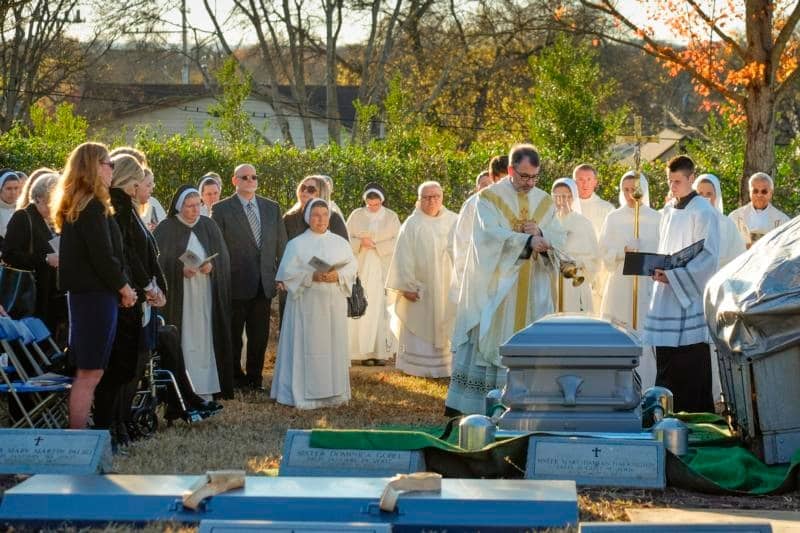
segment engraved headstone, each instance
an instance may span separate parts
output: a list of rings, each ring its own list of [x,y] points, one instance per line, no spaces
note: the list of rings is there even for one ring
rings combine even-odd
[[[377,477],[390,477],[400,473],[409,473],[425,471],[424,455],[421,451],[370,450],[311,448],[310,443],[310,430],[287,430],[282,458],[279,468],[279,476],[302,476],[319,477],[342,476]]]
[[[284,533],[391,533],[392,529],[390,524],[386,524],[315,522],[258,521],[236,520],[204,520],[200,522],[199,533],[254,533],[259,532]]]
[[[0,429],[0,474],[96,474],[110,471],[112,461],[110,433],[103,430],[19,429]]]
[[[649,488],[664,488],[666,484],[665,471],[665,452],[662,442],[651,440],[608,439],[573,437],[531,437],[529,442],[525,478],[530,479],[561,479],[574,480],[578,486],[603,486]]]

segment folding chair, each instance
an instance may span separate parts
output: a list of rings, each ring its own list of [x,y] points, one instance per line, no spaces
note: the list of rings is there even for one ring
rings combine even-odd
[[[36,317],[26,317],[18,321],[26,326],[32,335],[33,339],[29,346],[38,356],[48,368],[58,363],[66,357],[66,354],[61,350],[52,337],[51,333],[43,321]]]
[[[21,415],[12,427],[22,427],[20,426],[59,428],[66,425],[68,412],[66,400],[71,384],[62,379],[50,380],[43,376],[42,368],[25,347],[25,341],[32,342],[32,334],[25,335],[26,328],[22,328],[13,320],[6,318],[0,318],[0,345],[7,356],[9,364],[5,366],[0,366],[0,394],[8,394],[9,405],[16,405]]]

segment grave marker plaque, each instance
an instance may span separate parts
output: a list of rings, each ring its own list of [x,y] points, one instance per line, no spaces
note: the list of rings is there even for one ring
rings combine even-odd
[[[574,480],[578,486],[604,486],[650,488],[664,488],[666,484],[665,473],[665,452],[662,442],[651,440],[636,440],[569,437],[530,437],[529,444],[525,479],[559,479]]]
[[[0,429],[0,474],[94,474],[108,472],[111,468],[111,441],[109,432],[104,430],[18,429]]]
[[[425,471],[424,457],[421,451],[370,450],[310,448],[310,430],[288,430],[285,439],[283,454],[279,469],[279,476],[303,476],[320,477],[343,476],[378,477],[390,477],[400,473],[404,474]]]

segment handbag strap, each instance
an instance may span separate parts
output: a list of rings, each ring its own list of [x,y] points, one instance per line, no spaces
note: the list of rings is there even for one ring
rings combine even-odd
[[[33,228],[32,219],[26,207],[24,211],[27,217],[30,231],[29,248],[29,253],[31,256],[34,255],[33,239],[34,241]]]

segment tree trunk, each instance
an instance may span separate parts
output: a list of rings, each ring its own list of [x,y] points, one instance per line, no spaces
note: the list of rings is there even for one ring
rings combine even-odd
[[[341,15],[341,0],[326,0],[325,4],[326,20],[326,115],[329,143],[341,144],[341,127],[338,106],[337,83],[337,62],[336,49],[338,37],[342,22]],[[336,22],[333,21],[336,16]]]
[[[775,97],[772,91],[767,87],[753,87],[749,92],[747,100],[744,106],[747,120],[744,162],[744,173],[740,178],[740,205],[746,204],[749,200],[749,189],[748,184],[749,176],[756,172],[765,172],[774,176],[775,158],[774,145],[775,141]]]

